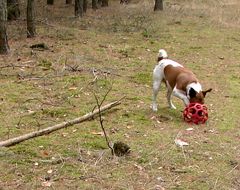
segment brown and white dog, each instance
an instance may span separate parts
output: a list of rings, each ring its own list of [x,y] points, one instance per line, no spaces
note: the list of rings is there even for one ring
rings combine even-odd
[[[168,103],[170,108],[176,109],[171,100],[171,96],[172,94],[182,100],[186,106],[190,103],[195,102],[203,104],[204,103],[204,99],[207,93],[213,89],[209,89],[204,92],[198,80],[194,74],[189,70],[185,68],[180,64],[174,61],[169,59],[166,51],[160,48],[158,58],[158,63],[155,67],[153,73],[153,102],[152,107],[153,111],[157,111],[157,104],[156,100],[160,87],[162,81],[166,83],[167,89],[167,97]]]

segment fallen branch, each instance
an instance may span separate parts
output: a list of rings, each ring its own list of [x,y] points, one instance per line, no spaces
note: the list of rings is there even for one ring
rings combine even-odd
[[[104,106],[99,110],[100,109],[97,109],[92,112],[88,113],[81,117],[68,121],[52,126],[47,128],[32,132],[21,136],[9,139],[4,141],[0,141],[0,147],[6,147],[14,145],[27,140],[33,138],[51,133],[57,130],[80,123],[87,120],[91,119],[96,115],[100,113],[98,112],[103,112],[116,106],[120,104],[121,104],[122,97],[121,99],[108,104]]]

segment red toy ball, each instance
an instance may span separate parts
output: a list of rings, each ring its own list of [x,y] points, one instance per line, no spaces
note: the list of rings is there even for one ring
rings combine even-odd
[[[208,113],[206,105],[198,103],[190,103],[184,110],[183,114],[184,118],[184,120],[188,123],[200,124],[204,124],[207,121],[208,117]]]

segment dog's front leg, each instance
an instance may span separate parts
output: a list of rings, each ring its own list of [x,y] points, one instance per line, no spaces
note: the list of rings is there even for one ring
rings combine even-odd
[[[181,101],[182,99],[186,107],[190,102],[189,101],[189,100],[185,94],[180,90],[179,90],[175,87],[173,91],[173,95],[181,99]]]

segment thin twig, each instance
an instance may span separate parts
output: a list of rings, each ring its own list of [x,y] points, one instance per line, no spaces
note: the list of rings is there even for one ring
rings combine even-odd
[[[227,175],[228,175],[234,171],[239,165],[238,163],[234,168],[227,173]]]
[[[214,184],[213,190],[216,188],[219,178],[218,176]]]
[[[95,162],[94,165],[96,166],[98,163],[99,162],[101,161],[105,152],[102,152],[99,157]]]
[[[99,112],[99,119],[101,128],[104,134],[105,139],[108,147],[110,148],[112,155],[114,155],[114,151],[112,146],[111,145],[107,135],[105,129],[103,125],[103,122],[101,110],[100,111],[101,106],[109,93],[111,91],[112,87],[111,87],[104,96],[100,104],[99,101],[95,93],[93,91],[93,94],[95,98],[98,108]]]

